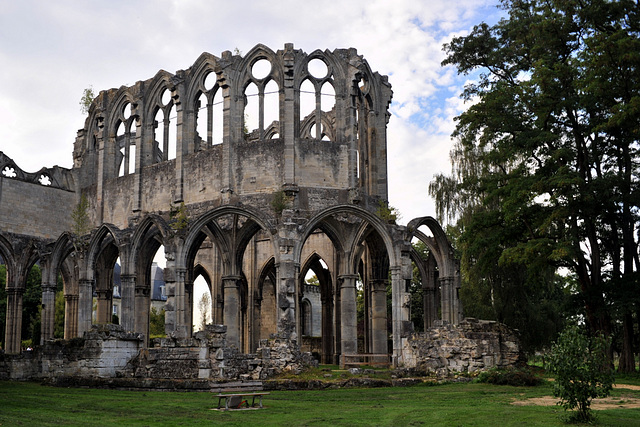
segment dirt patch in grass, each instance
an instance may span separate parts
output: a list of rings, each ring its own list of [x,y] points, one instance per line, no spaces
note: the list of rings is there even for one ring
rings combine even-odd
[[[640,408],[640,399],[635,397],[627,396],[619,396],[617,397],[600,398],[592,400],[591,408],[595,410],[622,409],[631,409]],[[550,396],[542,396],[544,397],[531,398],[523,400],[517,400],[511,403],[517,406],[528,406],[532,405],[541,406],[553,406],[557,404],[558,400],[557,398]],[[614,388],[634,390],[640,390],[640,386],[635,385],[615,384]]]

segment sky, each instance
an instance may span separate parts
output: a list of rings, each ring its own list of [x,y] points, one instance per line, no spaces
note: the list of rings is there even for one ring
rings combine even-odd
[[[151,78],[161,69],[172,72],[190,67],[203,51],[219,57],[224,50],[247,52],[260,42],[275,51],[290,43],[308,53],[317,49],[356,48],[373,70],[388,76],[394,92],[388,129],[389,202],[403,215],[399,223],[405,224],[415,217],[435,215],[435,205],[428,193],[428,185],[436,173],[450,173],[449,153],[455,117],[467,108],[459,96],[470,76],[459,76],[454,68],[440,66],[445,54],[441,47],[455,36],[465,35],[479,22],[495,23],[501,15],[497,0],[351,0],[335,1],[273,0],[269,1],[169,0],[55,0],[0,0],[0,79],[4,83],[0,98],[0,150],[26,172],[35,172],[44,167],[71,167],[73,146],[77,130],[85,126],[79,103],[85,88],[91,87],[97,92]]]

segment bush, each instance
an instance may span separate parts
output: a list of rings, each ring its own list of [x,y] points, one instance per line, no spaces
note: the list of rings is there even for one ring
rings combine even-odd
[[[605,397],[609,395],[614,380],[613,371],[607,353],[609,342],[603,335],[589,337],[576,326],[571,326],[561,333],[557,341],[553,346],[548,361],[548,370],[556,376],[554,384],[554,396],[561,398],[559,404],[566,410],[578,410],[570,417],[570,421],[583,422],[592,422],[594,417],[590,410],[591,400],[597,397]]]
[[[536,386],[542,384],[542,379],[538,377],[528,368],[512,368],[500,369],[494,368],[480,373],[476,379],[477,382],[498,385],[523,386]]]

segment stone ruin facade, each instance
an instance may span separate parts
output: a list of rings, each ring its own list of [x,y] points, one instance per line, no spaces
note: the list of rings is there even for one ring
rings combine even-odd
[[[387,128],[392,91],[387,78],[373,71],[355,49],[317,50],[308,54],[287,43],[281,51],[258,45],[244,56],[226,51],[219,57],[204,52],[190,68],[171,73],[162,70],[149,80],[100,92],[89,108],[84,127],[79,130],[73,146],[73,169],[55,167],[30,174],[23,171],[8,157],[0,152],[0,256],[7,269],[6,354],[20,353],[22,297],[29,269],[38,262],[42,270],[41,345],[54,338],[54,295],[58,274],[63,277],[65,306],[64,340],[91,335],[93,326],[111,323],[114,263],[120,260],[121,329],[137,335],[136,353],[153,355],[149,332],[151,263],[162,245],[166,260],[164,279],[166,284],[165,331],[169,340],[193,340],[194,279],[202,275],[210,290],[213,323],[225,327],[225,346],[239,354],[254,355],[269,347],[265,340],[279,340],[299,352],[299,344],[315,329],[318,357],[322,363],[339,363],[343,354],[386,354],[395,367],[415,358],[407,343],[411,332],[408,289],[416,265],[424,287],[424,327],[429,328],[437,319],[454,326],[463,318],[458,296],[460,281],[458,263],[440,225],[431,216],[412,219],[407,226],[397,225],[388,211]],[[356,294],[362,287],[365,313],[360,348],[356,317]],[[198,359],[198,372],[221,375],[211,362]],[[430,249],[426,260],[410,244],[418,238]],[[311,292],[305,278],[311,270],[319,281]],[[387,312],[387,286],[391,288],[391,317]]]

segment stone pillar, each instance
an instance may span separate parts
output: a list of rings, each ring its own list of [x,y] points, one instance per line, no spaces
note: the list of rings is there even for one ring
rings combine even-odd
[[[64,339],[69,339],[74,338],[78,336],[78,302],[79,298],[78,295],[72,294],[64,294],[65,302],[65,312],[64,335]]]
[[[188,336],[192,336],[193,326],[193,309],[194,305],[193,294],[193,281],[188,281],[184,280],[185,298],[185,309],[184,313],[185,319],[185,325],[187,328]],[[185,279],[186,277],[186,270],[185,272]]]
[[[227,328],[227,332],[226,341],[228,345],[236,346],[239,350],[241,344],[240,340],[241,336],[240,323],[240,295],[238,287],[239,281],[241,280],[240,276],[225,276],[222,278],[224,290],[224,308],[223,312],[224,324]]]
[[[334,360],[333,356],[334,351],[333,342],[334,338],[333,327],[333,299],[323,293],[321,297],[322,303],[322,354],[321,356],[323,364],[333,364]]]
[[[283,243],[280,248],[280,262],[277,266],[277,276],[278,278],[276,290],[277,305],[279,309],[279,314],[277,330],[279,336],[293,340],[297,340],[300,326],[298,317],[296,312],[297,308],[296,306],[298,299],[296,293],[296,285],[299,267],[292,259],[292,240],[288,239],[282,239]]]
[[[112,317],[112,303],[111,305],[113,291],[108,289],[106,290],[96,290],[97,297],[96,316],[96,324],[102,324],[111,323]]]
[[[189,323],[187,310],[188,298],[185,287],[186,268],[175,268],[175,278],[176,300],[176,314],[177,328],[180,332],[180,336],[185,338],[191,336],[192,327]]]
[[[372,322],[372,345],[371,349],[374,354],[385,354],[388,352],[387,337],[387,315],[386,292],[386,281],[378,279],[371,281],[370,286],[372,296],[371,300]]]
[[[454,308],[454,324],[458,324],[464,319],[463,312],[463,307],[461,302],[459,293],[461,285],[461,278],[459,273],[454,276],[453,281],[453,286]]]
[[[121,301],[120,324],[125,331],[131,331],[140,332],[136,327],[136,320],[137,312],[136,303],[137,305],[136,296],[136,276],[129,274],[121,274],[120,278],[121,282]]]
[[[455,309],[453,305],[453,277],[443,277],[438,279],[438,283],[440,287],[441,291],[441,308],[442,320],[447,322],[454,323],[454,315]]]
[[[172,254],[167,258],[166,267],[163,272],[163,276],[165,283],[165,291],[167,298],[165,305],[165,332],[168,337],[175,332],[177,327],[176,308],[176,289],[174,269],[174,263]]]
[[[56,284],[42,283],[42,300],[41,323],[41,340],[40,344],[44,344],[44,341],[52,339],[54,337],[55,321],[55,304]]]
[[[144,283],[139,283],[136,282],[132,283],[135,294],[135,301],[134,326],[133,330],[137,333],[145,334],[145,342],[148,342],[149,334],[149,321],[150,299],[150,288]]]
[[[407,291],[406,281],[403,274],[403,267],[391,267],[392,285],[392,326],[393,348],[393,364],[396,366],[401,363],[402,359],[403,338],[405,329],[405,324],[409,319],[410,300]]]
[[[284,87],[281,93],[284,93],[284,98],[281,97],[280,102],[285,104],[280,110],[284,113],[284,117],[280,117],[281,136],[284,140],[284,184],[292,184],[296,183],[295,163],[295,124],[300,122],[299,113],[299,95],[296,96],[294,85],[294,77],[295,55],[293,43],[286,43],[284,54],[284,66],[285,70],[284,77]]]
[[[80,279],[79,282],[78,311],[78,336],[82,336],[83,334],[91,329],[93,305],[93,284],[91,280],[85,279]]]
[[[173,102],[176,107],[177,118],[176,119],[176,164],[175,162],[176,180],[173,196],[173,202],[176,203],[182,202],[184,199],[183,190],[184,192],[184,176],[183,159],[187,149],[187,142],[185,139],[186,122],[185,124],[186,115],[185,106],[178,94],[178,90],[177,89],[172,92]]]
[[[340,292],[341,328],[341,354],[353,354],[357,353],[357,320],[356,297],[356,282],[358,275],[352,274],[347,275],[342,275],[337,278],[340,285]]]
[[[8,354],[15,354],[20,353],[21,349],[22,310],[22,299],[24,290],[19,288],[12,287],[7,289],[7,305],[6,318],[5,341],[5,352]]]

